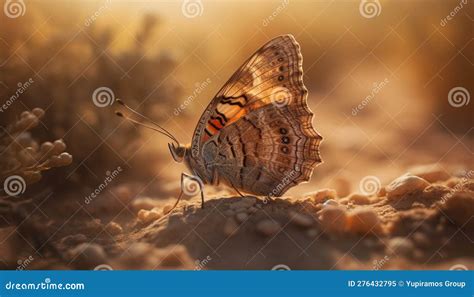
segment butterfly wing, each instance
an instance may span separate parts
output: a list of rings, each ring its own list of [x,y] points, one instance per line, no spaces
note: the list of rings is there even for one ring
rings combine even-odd
[[[315,165],[321,161],[318,148],[322,137],[316,133],[311,124],[313,115],[306,103],[307,91],[303,83],[302,58],[298,44],[292,35],[284,35],[275,38],[261,48],[240,67],[213,99],[199,121],[192,141],[192,154],[194,158],[203,158],[207,168],[212,168],[220,178],[238,188],[251,193],[267,195],[271,192],[275,196],[279,196],[292,186],[309,179]]]

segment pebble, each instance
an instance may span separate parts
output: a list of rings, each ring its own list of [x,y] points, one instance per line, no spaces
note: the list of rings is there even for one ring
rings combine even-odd
[[[373,211],[369,209],[360,209],[352,211],[349,215],[347,219],[348,231],[352,233],[366,234],[367,232],[371,232],[378,233],[381,229],[380,220],[377,214]]]
[[[107,261],[107,257],[105,252],[102,246],[98,244],[88,243],[82,243],[70,250],[71,260],[78,263],[82,267],[92,267],[97,264],[106,263]]]
[[[424,233],[420,232],[416,232],[412,235],[412,239],[414,243],[421,247],[426,248],[432,245],[429,239]]]
[[[231,218],[229,220],[228,218],[224,225],[224,229],[223,230],[225,235],[230,236],[234,235],[237,231],[238,230],[238,226],[235,220]]]
[[[409,194],[423,191],[426,187],[430,185],[427,181],[419,177],[411,175],[404,175],[392,181],[386,188],[387,196],[388,199],[397,199]]]
[[[122,233],[123,231],[123,229],[121,225],[113,221],[112,221],[108,223],[105,228],[106,232],[107,232],[112,235],[117,235]]]
[[[267,219],[259,222],[256,227],[257,231],[263,235],[268,236],[272,236],[276,234],[281,230],[281,226],[278,222],[271,220]]]
[[[437,164],[432,164],[428,165],[424,165],[415,167],[410,169],[409,172],[413,175],[422,178],[431,183],[448,180],[450,176],[442,167]]]
[[[317,229],[313,228],[310,229],[309,228],[306,232],[306,235],[311,238],[313,238],[319,235],[319,231]]]
[[[291,221],[296,225],[302,227],[309,227],[313,225],[314,221],[310,216],[296,212],[297,211],[290,211],[289,214]]]
[[[368,196],[362,194],[354,193],[355,194],[351,194],[348,198],[351,202],[357,205],[365,205],[370,204],[370,200]]]
[[[330,233],[341,233],[346,230],[347,222],[347,214],[344,208],[337,206],[329,206],[322,209],[319,213],[319,219],[322,227],[325,232]]]
[[[114,195],[125,204],[127,204],[131,202],[133,198],[133,194],[131,190],[128,186],[122,185],[120,185],[113,189]]]
[[[87,241],[87,237],[83,234],[76,234],[72,235],[68,235],[64,237],[60,240],[60,244],[65,245],[75,245]]]
[[[142,197],[134,200],[131,205],[132,205],[132,207],[135,211],[139,211],[141,209],[150,210],[159,205],[159,202],[156,200],[146,197]]]
[[[330,200],[326,200],[323,204],[323,207],[332,206],[339,206],[339,202],[337,202],[337,201],[333,199],[328,199]]]
[[[249,216],[248,215],[248,214],[244,212],[241,212],[236,214],[236,220],[240,223],[242,223],[247,220]]]
[[[414,247],[413,243],[409,240],[403,237],[395,237],[391,239],[390,239],[388,243],[388,251],[397,255],[401,256],[405,255],[405,256],[409,255],[413,252],[414,248]]]
[[[314,203],[324,203],[326,200],[333,199],[337,198],[337,192],[333,189],[322,189],[317,191],[308,193],[303,196],[306,198],[312,199]]]
[[[141,223],[148,224],[162,217],[162,214],[158,211],[159,210],[155,208],[151,210],[145,210],[143,209],[138,212],[138,219]]]

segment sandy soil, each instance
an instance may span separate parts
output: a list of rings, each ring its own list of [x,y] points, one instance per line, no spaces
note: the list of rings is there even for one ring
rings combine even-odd
[[[92,219],[87,211],[74,217],[65,228],[52,224],[49,233],[55,253],[45,248],[43,257],[29,261],[27,269],[53,268],[58,269],[157,269],[414,269],[462,269],[474,267],[474,253],[471,245],[474,234],[474,172],[470,171],[456,177],[449,174],[437,167],[421,167],[413,170],[417,175],[407,174],[380,188],[377,193],[366,195],[354,193],[341,198],[333,189],[324,189],[304,195],[300,198],[286,197],[269,200],[250,196],[244,197],[216,194],[208,198],[202,210],[197,198],[182,202],[168,215],[163,214],[169,210],[172,200],[167,201],[144,198],[133,199],[125,212],[121,211],[114,222],[105,223],[97,219]],[[4,239],[13,229],[3,228],[1,234]],[[13,248],[13,242],[24,239],[12,236],[9,240]],[[8,267],[19,263],[2,261]]]

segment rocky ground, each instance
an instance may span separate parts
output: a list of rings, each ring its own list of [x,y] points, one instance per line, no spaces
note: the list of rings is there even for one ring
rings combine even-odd
[[[271,200],[255,197],[225,196],[221,193],[208,198],[203,210],[197,198],[182,202],[170,214],[166,215],[174,201],[166,201],[149,198],[140,198],[132,200],[124,213],[114,216],[116,220],[107,222],[96,219],[85,220],[81,215],[72,220],[66,231],[52,231],[51,240],[57,253],[45,251],[42,258],[33,253],[26,269],[52,268],[57,269],[340,269],[474,269],[474,250],[472,245],[474,237],[474,171],[448,173],[436,166],[423,166],[395,179],[390,184],[372,189],[379,191],[366,195],[354,193],[341,197],[336,189],[323,189],[297,197],[284,197]],[[4,239],[11,230],[7,228],[0,233]],[[25,253],[21,261],[25,263],[29,258]],[[19,263],[8,263],[4,265],[15,265]]]

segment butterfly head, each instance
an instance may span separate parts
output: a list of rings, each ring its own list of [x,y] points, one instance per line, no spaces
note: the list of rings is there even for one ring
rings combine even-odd
[[[179,163],[183,162],[184,158],[185,159],[187,148],[186,150],[186,146],[180,144],[177,146],[173,143],[169,143],[168,146],[170,150],[172,156],[175,161]]]

